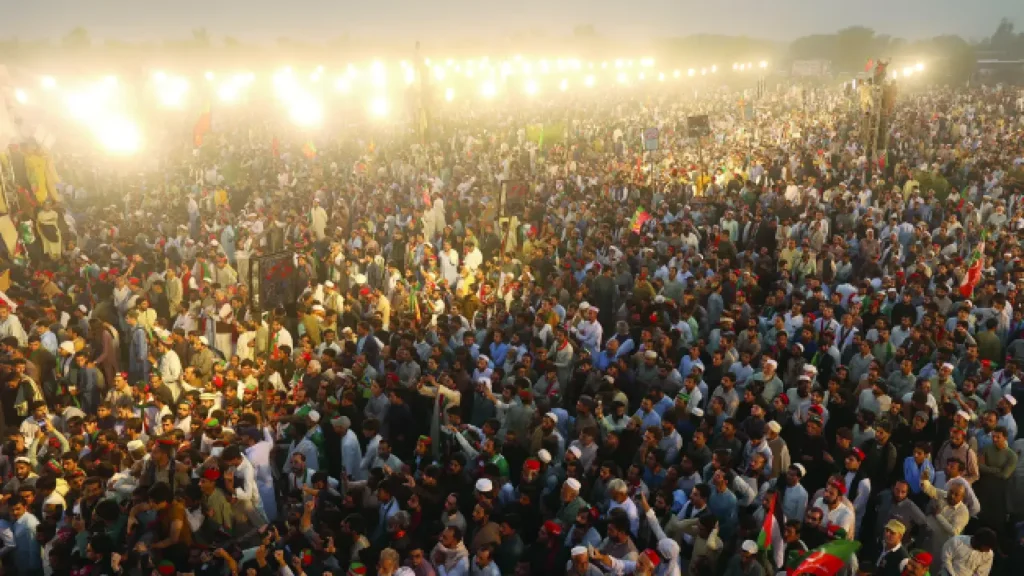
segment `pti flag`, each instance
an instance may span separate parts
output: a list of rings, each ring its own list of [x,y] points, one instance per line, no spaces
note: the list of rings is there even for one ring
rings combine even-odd
[[[859,542],[842,539],[838,539],[828,543],[812,551],[801,560],[796,567],[791,569],[787,568],[787,576],[811,575],[816,576],[834,576],[846,566],[861,546]]]
[[[776,502],[778,498],[777,493],[772,496],[767,509],[761,531],[758,538],[758,546],[759,550],[770,550],[771,548],[773,526],[775,519],[775,510]]]
[[[983,231],[981,239],[978,245],[971,255],[968,268],[962,279],[959,289],[961,296],[968,299],[973,293],[976,286],[980,280],[984,258],[984,254],[986,237],[986,232]]]
[[[652,219],[652,217],[642,206],[637,208],[631,220],[631,230],[635,233],[639,233],[645,223]]]
[[[209,106],[206,106],[194,126],[193,135],[194,146],[198,148],[202,146],[206,134],[211,130],[212,124],[212,114]]]

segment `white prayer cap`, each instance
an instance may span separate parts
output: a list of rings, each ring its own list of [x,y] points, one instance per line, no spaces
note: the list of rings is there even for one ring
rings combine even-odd
[[[145,449],[145,444],[140,440],[133,440],[127,443],[127,448],[129,452],[133,452]]]
[[[327,288],[333,288],[336,286],[335,285],[332,281],[328,280],[323,285]]]
[[[316,304],[312,306],[312,311],[315,312],[326,312],[325,308],[322,305]]]
[[[703,417],[704,415],[704,411],[700,408],[695,406],[689,410],[691,414],[699,418]]]
[[[661,304],[665,302],[665,297],[662,295],[657,295],[653,301],[657,304]]]
[[[581,489],[581,484],[577,479],[573,478],[569,478],[565,481],[564,485],[571,489],[571,490],[578,491]]]
[[[556,424],[559,422],[559,418],[557,414],[553,412],[548,412],[543,416],[550,419]]]
[[[1011,406],[1015,406],[1017,402],[1015,398],[1011,395],[1004,395],[1002,399],[1009,403]]]
[[[756,554],[758,550],[757,544],[751,540],[747,540],[743,542],[741,547],[742,551],[748,554]]]
[[[571,556],[573,557],[580,556],[584,556],[588,554],[588,549],[583,546],[576,546],[571,549]]]
[[[538,450],[537,456],[538,460],[545,464],[549,464],[552,460],[551,454],[545,449]]]
[[[74,347],[74,343],[70,341],[65,341],[60,344],[59,348],[69,354],[74,354],[75,350]]]
[[[964,419],[970,421],[971,419],[970,414],[963,410],[959,410],[956,414],[956,416]]]
[[[774,359],[768,359],[767,358],[766,363],[767,366],[771,366],[773,368],[777,368],[778,364]]]
[[[208,346],[209,345],[208,338],[205,336],[200,336],[198,339],[200,343],[204,346]]]
[[[801,477],[805,476],[806,474],[806,470],[805,466],[799,463],[793,464],[793,466],[799,470]]]
[[[645,351],[645,358],[652,359],[656,359],[657,357],[657,352],[653,350],[649,350]]]
[[[88,308],[84,305],[79,305],[77,309],[83,313],[88,313]]]
[[[943,363],[941,367],[942,369],[946,369],[950,371],[954,371],[954,365],[950,363],[946,362],[948,363]]]
[[[363,274],[357,274],[354,279],[355,283],[358,285],[366,284],[367,280],[367,276]]]
[[[781,432],[781,425],[776,421],[773,420],[768,422],[767,426],[773,433],[777,434]]]
[[[814,365],[808,364],[804,364],[803,367],[803,371],[807,372],[811,374],[817,374],[818,370],[817,369]]]
[[[321,417],[320,413],[315,410],[310,410],[307,415],[307,416],[312,422],[317,423],[320,421]]]
[[[582,454],[581,449],[577,446],[572,446],[566,451],[573,454],[577,459],[581,458]]]
[[[588,302],[584,301],[579,306],[579,310],[584,311],[588,310],[590,308],[590,304]]]
[[[481,492],[490,492],[493,488],[492,481],[486,478],[481,478],[476,482],[475,487],[476,491]]]

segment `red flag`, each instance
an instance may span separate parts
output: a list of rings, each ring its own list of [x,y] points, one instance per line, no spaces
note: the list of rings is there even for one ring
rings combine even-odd
[[[865,67],[865,72],[869,72],[873,67],[874,63],[873,59],[869,59],[866,64]]]
[[[859,542],[842,539],[830,542],[818,548],[806,555],[796,568],[786,570],[790,576],[810,575],[819,576],[834,576],[846,566],[861,545]]]
[[[986,234],[983,233],[981,241],[975,251],[973,251],[969,262],[969,266],[961,282],[959,289],[961,296],[965,298],[970,298],[973,294],[975,288],[980,280],[984,259],[984,255],[986,239]]]
[[[193,139],[195,147],[201,147],[203,143],[205,135],[209,132],[212,126],[212,114],[208,105],[200,115],[193,129]]]
[[[775,493],[769,503],[765,516],[761,531],[758,538],[758,546],[760,550],[767,550],[771,549],[773,527],[775,518],[774,515],[776,503],[779,494]]]

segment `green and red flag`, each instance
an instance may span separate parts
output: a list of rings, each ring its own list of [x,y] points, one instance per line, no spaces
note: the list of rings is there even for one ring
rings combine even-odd
[[[850,561],[861,546],[860,542],[843,539],[839,539],[830,542],[810,552],[799,562],[795,568],[786,568],[787,576],[811,575],[816,576],[834,576],[842,570]]]
[[[193,142],[195,147],[198,148],[202,146],[205,136],[212,129],[212,113],[209,105],[206,105],[201,113],[194,126],[193,131]]]
[[[772,541],[775,511],[775,508],[778,497],[776,492],[770,501],[766,512],[764,521],[758,539],[758,549],[764,551],[770,550]]]
[[[980,280],[984,258],[984,253],[987,235],[987,231],[983,231],[980,242],[972,253],[968,263],[968,268],[962,279],[959,289],[960,295],[965,298],[969,298],[973,293],[976,286]]]
[[[631,230],[635,233],[639,233],[643,225],[653,218],[641,205],[636,210],[631,220]]]

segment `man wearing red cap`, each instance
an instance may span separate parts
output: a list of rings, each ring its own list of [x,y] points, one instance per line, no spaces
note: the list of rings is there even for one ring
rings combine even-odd
[[[220,470],[215,467],[207,467],[200,474],[199,487],[203,496],[204,510],[215,524],[230,534],[233,524],[233,510],[223,491],[217,484],[222,475]]]
[[[826,487],[821,497],[813,505],[822,511],[823,517],[822,526],[826,528],[836,525],[845,530],[848,539],[853,539],[855,532],[855,513],[842,504],[842,498],[847,492],[844,482],[831,481]]]

